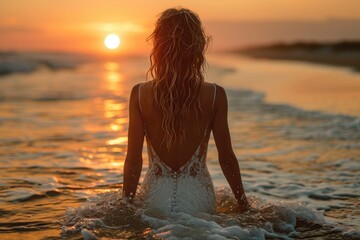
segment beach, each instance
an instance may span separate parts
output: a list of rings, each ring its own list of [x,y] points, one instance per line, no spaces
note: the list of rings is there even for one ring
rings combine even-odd
[[[211,58],[212,62],[222,64],[230,73],[225,77],[220,80],[212,77],[213,81],[217,81],[231,88],[246,89],[264,93],[266,101],[275,104],[285,104],[311,111],[323,111],[329,113],[342,114],[356,116],[360,116],[360,107],[356,99],[360,99],[359,75],[349,67],[334,67],[330,65],[322,64],[314,64],[310,62],[302,61],[295,61],[286,59],[270,61],[265,58],[252,58],[244,54],[221,54]]]
[[[264,213],[243,215],[228,213],[232,196],[218,162],[218,157],[214,141],[210,138],[207,164],[216,188],[219,215],[202,219],[186,215],[173,222],[149,216],[140,220],[122,209],[116,208],[111,204],[121,201],[123,167],[127,146],[128,102],[132,86],[144,80],[148,64],[148,57],[119,58],[110,60],[94,59],[73,55],[33,55],[19,56],[10,63],[2,63],[1,67],[11,66],[6,75],[0,76],[0,239],[26,239],[34,236],[38,239],[57,239],[61,237],[71,239],[88,238],[92,236],[107,238],[139,238],[154,237],[151,232],[156,230],[158,238],[185,237],[189,238],[218,236],[224,238],[234,236],[261,239],[291,238],[324,239],[358,239],[360,220],[359,204],[360,134],[360,74],[350,68],[285,60],[258,59],[237,54],[213,54],[208,56],[208,66],[205,78],[224,87],[228,96],[229,112],[228,117],[233,146],[242,172],[245,189],[254,208],[276,206],[276,218]],[[141,181],[147,169],[147,154],[144,146],[144,163]],[[38,66],[26,71],[19,71],[32,64]]]
[[[334,66],[347,67],[352,69],[355,71],[360,71],[360,42],[356,41],[342,41],[338,42],[333,42],[329,43],[323,42],[304,42],[284,43],[265,45],[261,46],[247,47],[238,50],[234,50],[234,52],[257,58],[263,58],[277,60],[285,60],[300,61]]]

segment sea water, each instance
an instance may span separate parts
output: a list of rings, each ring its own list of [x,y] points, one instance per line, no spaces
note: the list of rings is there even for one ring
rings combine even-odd
[[[129,206],[121,196],[123,167],[127,144],[128,104],[131,87],[138,82],[144,81],[149,59],[142,57],[132,57],[107,60],[78,55],[60,54],[18,54],[10,56],[2,56],[0,67],[0,133],[0,239],[94,239],[98,238],[117,239],[292,239],[300,238],[313,239],[360,239],[360,233],[360,187],[360,103],[354,97],[360,89],[360,74],[346,69],[283,61],[258,60],[232,55],[213,55],[208,57],[209,64],[206,76],[207,81],[218,83],[226,89],[229,106],[229,125],[231,130],[233,147],[239,162],[246,191],[253,209],[245,214],[234,213],[235,201],[220,168],[214,141],[210,139],[207,163],[216,188],[218,214],[195,216],[179,213],[170,218],[148,215],[139,202]],[[147,169],[147,155],[144,147],[144,164],[141,181]],[[341,86],[333,90],[331,83]],[[320,91],[309,91],[316,88]]]

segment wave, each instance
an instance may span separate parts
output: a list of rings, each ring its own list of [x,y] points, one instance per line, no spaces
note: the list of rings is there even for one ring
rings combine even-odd
[[[80,62],[81,62],[79,57],[74,55],[68,54],[30,54],[22,53],[24,54],[16,53],[0,53],[0,75],[6,75],[16,73],[29,73],[35,71],[40,68],[43,67],[54,71],[64,69],[75,69]]]
[[[7,202],[17,203],[21,202],[25,202],[32,201],[38,199],[44,198],[53,197],[57,196],[61,194],[61,192],[57,190],[39,191],[32,189],[17,188],[16,190],[12,190],[11,194],[4,198]]]
[[[38,231],[40,230],[49,228],[51,224],[45,221],[23,221],[21,222],[6,222],[0,223],[0,233],[4,233],[21,232]]]
[[[360,117],[341,114],[336,114],[319,111],[311,111],[285,104],[279,104],[267,103],[265,100],[265,94],[249,90],[235,90],[227,89],[229,101],[229,110],[235,112],[246,112],[255,114],[256,119],[251,119],[257,122],[269,122],[281,118],[289,119],[288,123],[275,126],[272,126],[279,132],[283,134],[288,138],[307,140],[313,139],[340,140],[360,141]],[[303,124],[298,124],[300,120]]]
[[[171,217],[166,218],[149,214],[139,201],[133,205],[128,204],[121,194],[122,190],[100,194],[95,196],[76,208],[68,208],[65,214],[61,219],[63,237],[78,235],[86,239],[94,239],[103,237],[130,238],[171,239],[260,239],[274,238],[279,239],[292,239],[306,236],[308,238],[321,236],[325,237],[330,235],[335,238],[345,236],[349,239],[355,239],[360,232],[353,229],[342,229],[326,220],[322,211],[316,211],[299,203],[280,201],[267,202],[262,199],[253,196],[249,198],[253,209],[242,214],[234,212],[236,202],[228,188],[218,188],[216,192],[217,198],[217,215],[204,214],[195,216],[183,213],[176,213]]]

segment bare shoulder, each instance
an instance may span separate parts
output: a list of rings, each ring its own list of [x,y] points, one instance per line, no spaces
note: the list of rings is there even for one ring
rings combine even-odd
[[[154,80],[150,80],[145,82],[140,83],[141,85],[142,90],[143,88],[146,89],[152,88],[153,84],[154,84]]]
[[[137,98],[139,93],[139,88],[141,83],[137,83],[139,84],[134,85],[131,90],[130,96],[130,100]]]
[[[135,84],[132,88],[131,93],[131,97],[138,97],[140,90],[141,92],[141,96],[144,96],[148,91],[148,89],[152,87],[154,80],[149,80],[151,81],[142,82]],[[140,87],[141,84],[141,89],[139,89]]]
[[[225,89],[221,86],[217,84],[215,84],[216,88],[216,99],[215,103],[217,107],[226,106],[227,104],[227,97]]]
[[[133,109],[140,108],[139,103],[139,96],[140,98],[139,93],[140,95],[139,90],[141,83],[137,83],[139,84],[136,84],[132,87],[129,100],[129,105],[130,109]]]
[[[206,95],[209,96],[213,96],[214,92],[214,87],[215,85],[216,89],[217,92],[220,86],[216,84],[207,82],[203,82],[201,88],[201,92]]]

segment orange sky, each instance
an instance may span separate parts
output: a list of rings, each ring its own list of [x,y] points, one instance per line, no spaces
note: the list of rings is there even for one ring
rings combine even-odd
[[[213,21],[235,21],[250,20],[254,21],[281,20],[297,20],[316,21],[330,18],[349,19],[360,19],[360,0],[341,1],[337,0],[314,0],[302,1],[280,0],[258,0],[250,1],[246,0],[200,1],[181,1],[159,0],[154,1],[124,0],[75,0],[52,1],[38,0],[1,0],[0,5],[0,50],[15,50],[20,51],[24,50],[37,51],[67,51],[104,53],[111,50],[106,50],[103,44],[104,37],[109,33],[116,33],[120,35],[122,42],[121,46],[117,51],[121,53],[143,53],[149,50],[149,46],[145,41],[146,37],[151,31],[157,14],[166,8],[180,5],[191,9],[198,13],[204,22]]]

